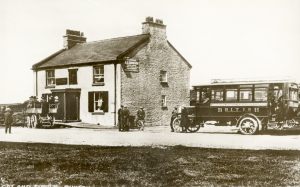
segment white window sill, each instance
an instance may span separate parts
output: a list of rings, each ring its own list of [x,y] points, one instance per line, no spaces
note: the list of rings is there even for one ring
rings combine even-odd
[[[50,86],[45,86],[45,89],[50,88],[55,88],[55,85],[48,85]]]
[[[104,115],[106,113],[104,112],[92,112],[92,115]]]
[[[93,83],[92,86],[104,86],[106,84],[104,83]]]

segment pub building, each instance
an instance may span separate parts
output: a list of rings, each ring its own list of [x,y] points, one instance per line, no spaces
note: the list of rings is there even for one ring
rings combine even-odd
[[[126,105],[130,111],[131,115],[135,115],[140,106],[143,106],[146,114],[146,125],[165,125],[169,124],[171,112],[174,107],[184,105],[189,105],[189,101],[190,71],[192,67],[187,61],[173,46],[167,39],[166,32],[166,26],[160,18],[153,21],[153,17],[147,17],[145,22],[142,23],[142,34],[138,35],[107,39],[98,41],[86,42],[86,38],[82,32],[73,30],[66,30],[66,35],[63,36],[63,49],[60,50],[32,66],[34,77],[34,96],[40,98],[43,96],[48,99],[50,95],[59,97],[58,110],[55,119],[59,122],[83,122],[111,126],[116,125],[118,117],[117,112],[121,105]]]

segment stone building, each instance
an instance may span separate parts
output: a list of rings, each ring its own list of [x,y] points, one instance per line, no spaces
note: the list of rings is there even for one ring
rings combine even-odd
[[[92,123],[98,123],[105,125],[115,125],[117,122],[117,111],[121,104],[127,105],[132,115],[135,115],[139,107],[143,106],[146,113],[146,124],[153,125],[168,125],[170,118],[170,114],[174,106],[185,105],[189,105],[189,94],[190,72],[191,66],[187,61],[171,44],[167,39],[166,30],[166,26],[163,21],[158,19],[154,22],[152,17],[147,17],[145,22],[142,23],[142,34],[138,35],[88,42],[81,32],[77,31],[67,30],[64,40],[64,48],[43,60],[33,65],[32,69],[35,75],[34,86],[34,95],[39,98],[42,96],[48,97],[51,95],[58,96],[60,102],[56,116],[56,120],[60,120],[65,122],[74,121],[80,121]]]

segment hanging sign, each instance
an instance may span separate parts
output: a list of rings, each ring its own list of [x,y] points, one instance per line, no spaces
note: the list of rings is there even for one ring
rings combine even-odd
[[[139,61],[134,59],[130,59],[127,57],[124,58],[125,62],[124,71],[131,72],[139,72]]]

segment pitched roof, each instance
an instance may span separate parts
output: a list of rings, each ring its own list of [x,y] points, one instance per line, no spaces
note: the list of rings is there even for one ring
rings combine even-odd
[[[97,62],[104,62],[117,60],[118,57],[124,54],[143,42],[151,36],[148,34],[141,34],[143,35],[138,35],[109,39],[98,41],[83,43],[78,44],[71,48],[67,50],[63,49],[57,52],[43,60],[33,65],[32,69],[44,68],[61,66],[74,65]]]

